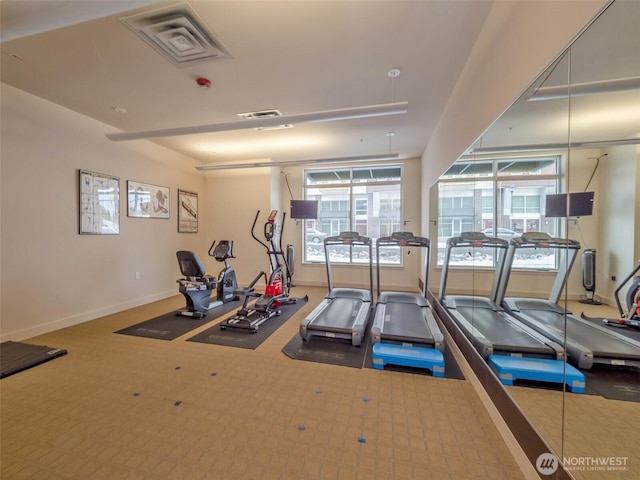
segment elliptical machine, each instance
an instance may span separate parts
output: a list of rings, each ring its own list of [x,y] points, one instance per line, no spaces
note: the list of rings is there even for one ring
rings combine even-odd
[[[178,310],[175,314],[197,318],[202,318],[210,310],[223,304],[240,299],[236,293],[238,286],[235,271],[229,264],[229,259],[234,258],[233,251],[233,241],[225,240],[219,241],[217,245],[215,239],[208,252],[209,256],[213,257],[216,261],[224,263],[224,267],[217,277],[206,274],[205,267],[195,253],[190,251],[177,251],[177,257],[181,273],[186,278],[178,279],[179,291],[186,299],[186,309]],[[212,302],[211,296],[215,288],[217,298]]]
[[[278,211],[272,210],[263,228],[263,232],[266,243],[258,238],[255,234],[255,229],[260,213],[259,209],[254,219],[251,230],[251,236],[266,249],[270,263],[270,272],[264,294],[255,293],[253,287],[261,277],[267,278],[265,273],[261,272],[256,276],[247,289],[240,289],[235,292],[244,295],[244,300],[241,309],[234,315],[224,320],[220,325],[221,329],[232,328],[248,329],[253,333],[257,332],[260,325],[273,316],[280,315],[281,311],[277,308],[283,304],[296,303],[297,299],[289,295],[292,279],[292,272],[288,258],[293,260],[293,247],[289,245],[286,255],[282,247],[282,235],[279,236],[279,245],[277,246],[274,239],[277,228],[276,219]],[[282,219],[283,226],[287,214],[283,212]],[[253,304],[249,305],[250,298],[257,298]]]
[[[640,261],[628,276],[623,280],[614,293],[619,315],[618,319],[614,319],[602,318],[602,321],[605,325],[619,327],[626,327],[640,329]],[[626,311],[620,299],[620,294],[623,289],[631,280],[631,284],[625,295]],[[582,318],[591,320],[595,318],[589,317],[582,313]]]

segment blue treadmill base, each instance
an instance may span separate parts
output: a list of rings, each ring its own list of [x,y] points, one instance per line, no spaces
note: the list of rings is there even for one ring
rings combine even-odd
[[[442,352],[436,349],[417,347],[410,347],[392,344],[376,343],[373,346],[373,367],[377,369],[384,369],[385,365],[389,364],[427,369],[431,371],[434,377],[444,377],[444,358]]]
[[[585,393],[585,377],[581,372],[571,365],[567,364],[561,360],[555,360],[534,358],[518,357],[513,357],[497,355],[489,355],[489,365],[503,385],[513,385],[514,380],[528,380],[562,384],[565,383],[570,391],[574,393]]]

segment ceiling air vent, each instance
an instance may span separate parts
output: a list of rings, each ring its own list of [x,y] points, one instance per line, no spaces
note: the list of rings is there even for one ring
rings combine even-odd
[[[230,52],[224,46],[208,29],[190,5],[186,3],[167,8],[145,12],[120,19],[120,21],[175,65],[181,67],[188,66],[198,63],[230,56]]]
[[[267,117],[273,117],[282,116],[282,113],[278,110],[264,110],[262,111],[241,113],[235,114],[239,117],[246,120],[257,119]],[[284,129],[293,128],[293,124],[279,124],[279,125],[256,127],[255,130],[263,130],[261,131]]]

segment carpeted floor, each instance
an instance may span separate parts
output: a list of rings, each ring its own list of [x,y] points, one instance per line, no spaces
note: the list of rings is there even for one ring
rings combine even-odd
[[[281,351],[298,332],[300,320],[323,298],[323,289],[296,289],[295,296],[309,295],[311,300],[253,350],[186,341],[211,327],[207,323],[169,342],[112,333],[181,307],[184,300],[179,296],[29,339],[24,342],[67,349],[65,356],[2,379],[0,403],[0,477],[4,479],[289,479],[525,479],[469,381],[394,371],[359,368],[293,360]],[[634,420],[640,417],[640,402],[611,400],[597,395],[578,395],[537,388],[507,387],[510,394],[555,451],[566,458],[625,458],[625,470],[573,470],[576,479],[635,479],[640,471],[640,432]]]
[[[469,381],[366,368],[360,369],[293,360],[280,351],[299,329],[299,320],[322,299],[323,289],[296,289],[293,293],[300,298],[309,292],[310,301],[254,350],[186,341],[186,335],[169,342],[124,335],[113,335],[115,331],[181,307],[184,300],[175,297],[30,339],[35,343],[56,345],[69,351],[66,356],[1,380],[1,478],[6,479],[243,479],[381,479],[460,480],[525,478]],[[208,328],[204,326],[188,335],[194,335]]]

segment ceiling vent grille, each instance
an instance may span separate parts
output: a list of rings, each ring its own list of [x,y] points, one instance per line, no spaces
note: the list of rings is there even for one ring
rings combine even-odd
[[[248,112],[235,114],[241,118],[247,120],[257,119],[267,117],[273,117],[282,116],[282,113],[278,110],[262,110],[264,111]],[[293,124],[280,124],[278,125],[257,127],[253,129],[258,130],[264,131],[284,129],[293,128]]]
[[[150,11],[120,19],[120,21],[175,65],[181,67],[189,66],[198,63],[222,58],[230,56],[230,52],[224,46],[206,26],[189,4],[186,3],[163,9]]]

